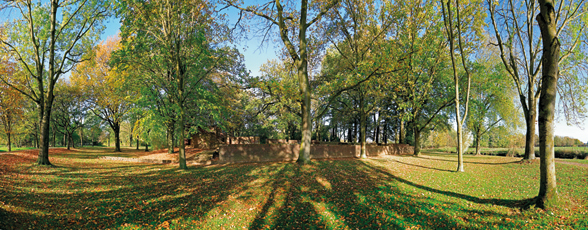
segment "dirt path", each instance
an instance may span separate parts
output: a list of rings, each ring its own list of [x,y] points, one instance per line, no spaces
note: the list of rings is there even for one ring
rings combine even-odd
[[[588,168],[588,163],[584,164],[585,163],[569,162],[565,161],[557,159],[556,158],[556,162],[559,163],[565,164],[578,166],[583,167],[584,167]]]

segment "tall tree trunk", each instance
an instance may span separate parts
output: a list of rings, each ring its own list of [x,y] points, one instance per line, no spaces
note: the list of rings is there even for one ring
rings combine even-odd
[[[540,188],[537,200],[537,206],[543,208],[551,208],[557,206],[558,198],[556,182],[556,175],[554,159],[554,120],[555,106],[557,91],[557,84],[559,72],[558,65],[560,50],[560,45],[559,40],[556,35],[556,17],[554,9],[555,4],[553,0],[539,0],[540,6],[540,12],[536,17],[541,31],[543,43],[542,74],[542,81],[541,92],[539,102],[539,115],[538,119],[539,127],[540,157]]]
[[[65,136],[64,140],[66,140],[67,150],[70,150],[71,148],[71,139],[70,134],[67,130],[66,132],[67,134]]]
[[[402,120],[400,120],[399,134],[398,141],[399,144],[404,144],[405,142],[405,132],[404,121]]]
[[[83,128],[80,128],[80,147],[83,147],[84,143],[83,142],[84,138],[83,140]]]
[[[180,130],[181,138],[180,136],[179,157],[179,164],[181,169],[187,169],[186,159],[185,148],[185,142],[183,141],[185,134],[185,112],[183,107],[180,107],[180,113],[179,122]]]
[[[53,92],[55,81],[53,81],[54,76],[59,73],[56,72],[55,53],[56,39],[56,29],[58,2],[53,0],[49,3],[51,4],[50,29],[50,36],[51,40],[49,46],[49,70],[48,75],[50,80],[48,82],[49,85],[46,94],[42,83],[38,85],[40,94],[40,99],[38,103],[40,116],[40,147],[38,159],[36,163],[39,165],[51,165],[48,155],[49,155],[49,131],[52,107],[54,97]],[[37,64],[38,68],[37,73],[43,73],[42,65]]]
[[[115,121],[113,129],[115,136],[115,152],[121,152],[121,148],[120,131],[120,123]]]
[[[302,113],[302,122],[301,126],[302,136],[302,142],[300,148],[299,157],[297,161],[300,164],[305,164],[310,163],[312,126],[311,123],[311,91],[308,73],[308,61],[307,40],[306,33],[309,25],[307,19],[308,1],[303,0],[300,7],[299,22],[299,30],[298,34],[299,42],[299,51],[300,53],[297,61],[298,81],[300,91],[303,97],[302,107],[301,105]],[[282,40],[286,40],[287,36],[284,31],[286,28],[282,13],[280,11],[280,27],[283,31],[281,30]],[[293,47],[290,47],[290,51],[294,51],[292,54],[296,54]],[[295,55],[290,55],[294,57]]]
[[[474,155],[481,155],[480,144],[480,137],[481,135],[479,131],[476,131],[474,135],[475,135],[476,149],[476,154]]]
[[[367,121],[366,123],[367,117],[367,113],[362,111],[360,113],[360,141],[361,147],[360,154],[360,158],[367,158],[366,149],[366,131]],[[363,100],[360,100],[360,107],[363,108]]]
[[[463,159],[463,150],[462,146],[463,142],[463,127],[460,109],[459,83],[459,79],[454,52],[455,51],[453,23],[451,1],[447,1],[447,13],[448,17],[446,17],[445,6],[444,1],[442,1],[442,6],[443,14],[447,35],[449,39],[449,48],[452,65],[455,88],[455,105],[457,132],[457,143],[458,165],[456,171],[459,172],[464,172]],[[463,60],[463,50],[461,44],[460,24],[459,19],[459,5],[456,5],[457,12],[458,28],[459,47],[461,52],[462,58]],[[466,116],[464,113],[464,117]],[[466,107],[467,109],[467,102]]]
[[[535,159],[535,151],[534,147],[535,141],[535,128],[536,110],[536,106],[537,102],[534,96],[534,90],[529,89],[528,106],[529,109],[525,117],[526,125],[526,136],[525,147],[524,160],[531,160]]]
[[[11,149],[11,134],[9,131],[7,134],[7,138],[8,144],[7,142],[8,146],[8,152],[9,152],[13,151]]]
[[[377,119],[375,114],[374,113],[375,125],[376,123],[375,134],[375,140],[376,144],[380,144],[380,115],[380,111],[378,111],[377,115]]]
[[[384,119],[383,132],[383,138],[382,142],[385,144],[387,144],[388,140],[388,133],[387,135],[388,131],[388,123],[386,119]]]
[[[175,122],[173,121],[171,121],[167,123],[167,140],[168,150],[168,154],[173,154],[174,152],[174,140]]]
[[[352,125],[350,124],[348,128],[347,137],[347,142],[351,143],[352,141]]]
[[[139,150],[140,142],[139,137],[137,137],[136,140],[136,150]]]
[[[354,119],[354,128],[352,138],[352,142],[357,143],[358,141],[357,142],[358,137],[357,139],[358,129],[358,120],[356,119]]]
[[[421,133],[419,129],[415,127],[413,132],[414,138],[414,154],[415,156],[419,156],[421,151],[421,143],[420,145],[421,140],[420,135]]]

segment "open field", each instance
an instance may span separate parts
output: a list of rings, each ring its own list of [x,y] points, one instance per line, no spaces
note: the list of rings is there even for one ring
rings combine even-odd
[[[484,155],[506,155],[510,148],[493,148],[481,147],[481,153]],[[576,152],[582,154],[588,154],[588,147],[555,147],[555,152]],[[428,151],[433,152],[456,153],[456,147],[441,147],[439,148],[435,148],[425,149]],[[475,147],[471,147],[467,149],[467,154],[475,154]],[[519,154],[524,154],[524,148],[516,148],[515,151]],[[535,147],[535,151],[536,155],[539,155],[539,147]]]
[[[148,153],[133,152],[113,153],[107,148],[91,148],[73,151],[54,149],[49,158],[55,167],[33,166],[37,153],[30,151],[0,155],[0,229],[166,229],[280,229],[287,228],[310,229],[316,228],[337,229],[474,229],[478,228],[499,229],[524,229],[541,228],[588,229],[588,168],[556,163],[561,208],[545,211],[535,208],[529,200],[538,194],[539,164],[519,164],[520,158],[465,155],[465,173],[453,173],[457,165],[455,155],[428,153],[421,156],[391,156],[362,160],[316,161],[309,165],[301,166],[285,163],[222,165],[191,167],[186,171],[179,170],[176,164],[163,165],[132,163],[101,160],[99,156],[138,156]]]

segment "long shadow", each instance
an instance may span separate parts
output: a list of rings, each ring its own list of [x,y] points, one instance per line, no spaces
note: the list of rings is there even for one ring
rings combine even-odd
[[[411,186],[431,192],[445,195],[462,199],[481,204],[490,204],[502,206],[510,208],[527,209],[534,203],[535,198],[531,198],[520,200],[496,199],[486,199],[463,194],[447,191],[437,189],[418,184],[396,176],[379,167],[363,163],[367,166],[372,168],[379,173],[395,180]]]
[[[515,161],[499,163],[494,163],[478,162],[468,161],[464,161],[464,163],[473,164],[492,165],[501,165],[518,163],[521,161],[519,160]],[[457,160],[449,160],[433,158],[429,158],[420,156],[414,156],[412,157],[428,160],[440,161],[451,162],[457,162]]]
[[[524,201],[493,199],[482,199],[468,195],[431,188],[399,177],[387,171],[384,167],[376,166],[361,160],[343,160],[339,161],[315,161],[309,166],[299,166],[295,164],[264,164],[206,167],[195,167],[185,171],[166,166],[140,165],[131,167],[107,168],[103,174],[74,173],[88,168],[78,167],[53,173],[65,180],[48,192],[39,193],[31,191],[0,186],[0,200],[11,206],[32,207],[39,213],[47,212],[51,215],[29,214],[25,216],[0,209],[0,220],[16,220],[12,225],[1,227],[2,229],[53,228],[74,227],[82,229],[119,228],[129,223],[140,227],[155,228],[160,223],[184,218],[199,223],[217,218],[211,210],[232,211],[221,203],[238,194],[269,188],[266,198],[258,201],[265,202],[248,225],[250,229],[268,228],[277,229],[311,229],[315,228],[352,229],[403,229],[418,225],[436,229],[469,228],[464,222],[456,219],[450,212],[454,211],[456,203],[428,198],[406,190],[404,185],[477,203],[498,205],[515,208],[523,207]],[[476,213],[482,217],[503,218],[507,215],[486,210],[482,211],[459,206],[461,212]],[[18,178],[0,178],[0,182],[25,187],[26,183]],[[251,187],[259,179],[266,179],[261,188]],[[68,188],[86,191],[67,193]],[[34,184],[42,190],[42,184]],[[478,220],[471,221],[482,223]]]
[[[271,192],[266,201],[261,211],[257,215],[254,221],[250,224],[249,229],[262,229],[265,224],[270,208],[275,205],[276,199],[276,193],[278,188],[286,183],[287,179],[285,174],[287,169],[292,167],[292,164],[287,164],[274,176],[271,188]]]
[[[430,167],[419,165],[409,163],[396,160],[393,160],[393,161],[398,163],[407,165],[417,167],[428,169],[436,170],[437,171],[453,172],[455,172],[451,170],[441,169]]]
[[[162,170],[151,170],[153,166],[145,165],[129,168],[119,168],[103,175],[88,174],[84,173],[71,175],[68,171],[52,173],[61,178],[62,182],[56,184],[48,183],[35,183],[24,181],[19,181],[16,177],[10,181],[0,181],[11,186],[0,189],[0,199],[8,206],[33,208],[38,213],[49,213],[49,215],[21,214],[1,210],[3,218],[0,222],[6,225],[1,229],[49,229],[67,226],[75,226],[80,229],[94,229],[117,228],[126,224],[130,224],[138,226],[147,226],[181,217],[187,217],[185,213],[190,213],[190,218],[195,221],[199,221],[205,218],[207,212],[231,196],[236,188],[248,189],[245,185],[258,178],[248,174],[256,168],[250,166],[228,167],[193,168],[187,171],[166,167],[158,167]],[[8,223],[3,223],[5,220],[15,220]],[[49,193],[45,191],[62,191]],[[67,191],[68,187],[75,191]],[[140,170],[147,171],[137,173]]]

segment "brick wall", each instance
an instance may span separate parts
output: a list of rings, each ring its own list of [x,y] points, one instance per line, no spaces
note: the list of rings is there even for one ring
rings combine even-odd
[[[295,161],[298,157],[300,145],[296,144],[265,144],[245,145],[231,145],[219,147],[219,163],[236,163],[259,162]],[[340,158],[351,158],[360,156],[360,145],[311,145],[311,159]],[[374,157],[388,155],[400,155],[413,154],[414,149],[411,145],[394,145],[381,146],[371,145],[366,146],[367,156]]]

